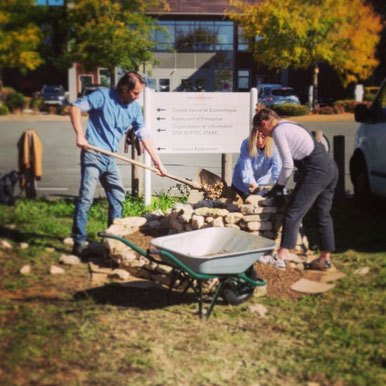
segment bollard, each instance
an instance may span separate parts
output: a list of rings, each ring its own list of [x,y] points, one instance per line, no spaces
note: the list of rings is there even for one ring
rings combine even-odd
[[[339,175],[338,182],[335,192],[335,199],[341,200],[345,198],[345,137],[341,135],[333,137],[333,149],[334,159],[338,167],[338,171]]]
[[[222,164],[221,171],[221,176],[227,185],[227,186],[231,186],[232,182],[232,155],[231,153],[221,154],[221,166]]]

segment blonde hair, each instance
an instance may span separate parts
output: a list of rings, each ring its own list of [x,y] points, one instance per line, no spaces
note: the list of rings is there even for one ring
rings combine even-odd
[[[258,127],[259,126],[253,126],[253,128],[250,133],[248,140],[248,150],[249,156],[253,158],[257,156],[257,140],[259,132]],[[264,156],[268,158],[272,158],[273,156],[274,143],[272,138],[270,137],[265,137]]]

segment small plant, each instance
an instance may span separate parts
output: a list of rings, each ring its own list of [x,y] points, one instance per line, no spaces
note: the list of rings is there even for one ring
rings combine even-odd
[[[275,105],[271,107],[275,112],[282,116],[298,116],[307,115],[309,112],[309,108],[307,107],[308,106],[289,103],[285,103],[281,104]]]
[[[9,110],[6,105],[0,105],[0,116],[8,115],[9,114]]]
[[[5,100],[5,104],[11,112],[18,109],[22,109],[21,110],[25,107],[26,103],[26,101],[24,95],[20,93],[14,93],[8,95]]]
[[[368,101],[358,102],[354,100],[350,99],[348,100],[338,100],[333,103],[333,107],[341,106],[343,107],[345,112],[352,113],[354,112],[356,105],[361,104],[365,104],[368,106],[370,106],[371,102]]]
[[[42,109],[44,105],[44,101],[40,98],[34,97],[30,99],[30,108],[34,110],[40,110]]]

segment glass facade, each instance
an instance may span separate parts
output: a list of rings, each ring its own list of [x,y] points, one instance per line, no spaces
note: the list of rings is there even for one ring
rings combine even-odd
[[[164,31],[155,31],[155,37],[157,44],[155,50],[159,52],[167,51],[171,48],[179,52],[203,52],[226,51],[233,51],[233,44],[234,24],[230,21],[158,21],[158,25],[163,27]]]

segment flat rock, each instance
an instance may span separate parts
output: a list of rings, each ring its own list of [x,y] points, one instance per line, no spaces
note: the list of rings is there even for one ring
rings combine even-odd
[[[62,255],[60,258],[59,262],[66,265],[76,265],[80,264],[81,261],[78,256],[74,255]]]
[[[24,265],[20,270],[19,272],[23,275],[27,275],[30,274],[31,270],[31,269],[30,265]]]
[[[7,241],[5,240],[1,240],[0,242],[0,246],[7,249],[12,249],[12,245]]]
[[[359,275],[366,275],[370,272],[370,268],[368,267],[360,267],[362,268],[357,268],[354,272],[354,274]]]
[[[64,274],[65,272],[65,270],[63,268],[55,266],[51,266],[50,269],[50,274],[54,275],[59,274]]]
[[[72,238],[70,237],[66,238],[63,240],[63,242],[65,245],[73,246],[74,244],[74,242]]]
[[[254,304],[256,305],[252,305],[248,306],[248,310],[253,313],[257,314],[261,317],[264,317],[268,311],[266,307],[264,305],[260,304]]]

